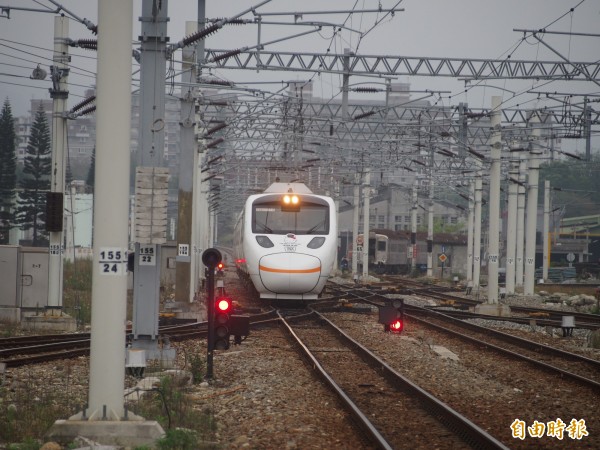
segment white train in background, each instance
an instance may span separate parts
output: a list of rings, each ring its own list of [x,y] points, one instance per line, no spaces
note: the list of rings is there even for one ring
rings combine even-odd
[[[284,300],[316,300],[322,291],[333,267],[337,249],[338,234],[336,210],[333,200],[328,196],[315,195],[304,183],[274,183],[261,194],[253,195],[248,198],[235,226],[233,251],[239,276],[249,279],[263,299]]]

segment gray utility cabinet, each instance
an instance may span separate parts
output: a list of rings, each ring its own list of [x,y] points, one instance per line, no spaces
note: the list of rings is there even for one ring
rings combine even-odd
[[[15,245],[0,245],[0,308],[21,308],[25,309],[46,308],[48,301],[49,256],[47,248],[14,246]]]

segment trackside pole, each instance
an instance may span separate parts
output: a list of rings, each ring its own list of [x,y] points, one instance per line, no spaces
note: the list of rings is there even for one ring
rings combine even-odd
[[[368,167],[365,172],[365,176],[363,188],[363,193],[364,197],[363,202],[363,243],[362,276],[363,282],[367,281],[369,265],[369,237],[370,195],[370,170]]]
[[[69,58],[67,41],[69,29],[68,17],[58,16],[54,18],[54,32],[55,38],[52,71],[53,87],[50,91],[50,95],[53,100],[52,137],[52,171],[51,190],[53,201],[53,207],[60,223],[60,227],[52,228],[49,234],[49,253],[48,308],[52,311],[56,309],[62,309],[63,303],[63,220],[65,177],[65,154],[67,121],[64,116],[68,94],[68,66]]]
[[[165,433],[157,422],[144,420],[126,411],[124,406],[125,350],[125,329],[127,294],[127,265],[129,192],[131,92],[132,51],[131,47],[133,12],[133,0],[103,0],[98,3],[99,38],[98,43],[97,97],[97,122],[94,217],[94,238],[89,396],[88,407],[68,420],[57,421],[45,437],[61,443],[68,443],[78,436],[84,436],[98,443],[133,447],[150,444]]]
[[[491,145],[490,153],[491,157],[489,199],[488,258],[487,264],[488,274],[488,304],[497,304],[499,291],[498,288],[499,248],[500,226],[499,228],[500,216],[500,188],[501,156],[501,112],[500,110],[502,98],[498,96],[493,96],[492,101],[491,124],[492,128]]]
[[[120,420],[124,414],[124,398],[125,348],[124,337],[127,293],[126,252],[128,247],[129,189],[131,110],[131,46],[133,6],[131,0],[104,0],[98,3],[99,19],[97,97],[96,182],[94,208],[94,251],[93,266],[89,406],[88,418],[99,420],[106,416],[109,420]]]
[[[525,261],[523,293],[526,295],[533,295],[535,284],[535,263],[536,241],[537,214],[538,196],[539,169],[542,152],[539,148],[538,142],[540,130],[536,125],[537,120],[532,120],[534,127],[532,134],[534,141],[531,146],[529,154],[528,175],[526,210],[525,235]]]

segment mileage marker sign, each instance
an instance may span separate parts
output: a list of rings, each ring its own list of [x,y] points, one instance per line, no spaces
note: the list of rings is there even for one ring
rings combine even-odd
[[[104,247],[100,249],[99,257],[100,273],[102,275],[125,275],[127,266],[127,249],[122,248]]]

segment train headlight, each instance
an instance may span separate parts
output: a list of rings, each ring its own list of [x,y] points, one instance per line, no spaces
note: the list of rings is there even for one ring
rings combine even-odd
[[[315,249],[319,248],[323,245],[325,241],[325,237],[314,237],[307,245],[307,247],[311,249]]]
[[[294,194],[285,194],[281,200],[281,205],[282,211],[292,212],[296,212],[300,211],[300,199],[298,195]]]
[[[255,237],[258,243],[261,247],[268,248],[274,247],[274,244],[267,236],[259,235]]]

